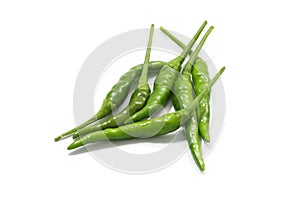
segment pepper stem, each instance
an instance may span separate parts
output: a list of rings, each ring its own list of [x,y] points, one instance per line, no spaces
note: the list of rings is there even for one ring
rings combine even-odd
[[[206,40],[207,39],[211,32],[214,28],[212,25],[207,31],[201,40],[199,44],[196,49],[191,56],[188,62],[185,66],[183,70],[183,73],[187,73],[190,74],[190,73],[195,62],[198,57],[198,55],[204,44]]]
[[[186,47],[186,45],[182,42],[179,40],[172,34],[162,26],[161,25],[160,30],[173,41],[180,47],[183,49],[187,48]],[[191,51],[192,53],[192,50]]]
[[[150,36],[149,34],[148,44],[145,57],[143,69],[141,73],[140,77],[138,81],[138,88],[142,86],[147,85],[148,81],[148,72],[150,56],[152,43],[154,28],[154,24],[152,24],[150,30]]]
[[[207,21],[204,21],[203,23],[196,33],[193,37],[192,39],[180,55],[179,57],[180,57],[179,63],[182,64],[189,53],[190,53],[191,49],[195,43],[201,33],[205,27],[207,23]]]
[[[80,129],[87,126],[92,123],[96,121],[97,121],[97,117],[95,116],[91,118],[82,124],[62,134],[54,138],[55,143],[56,142],[65,137],[70,135]]]

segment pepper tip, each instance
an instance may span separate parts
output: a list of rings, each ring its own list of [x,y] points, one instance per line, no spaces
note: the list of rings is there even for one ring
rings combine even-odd
[[[70,144],[67,148],[67,150],[71,150],[74,149],[73,144],[74,143]]]
[[[83,142],[80,140],[75,140],[74,142],[70,144],[67,148],[67,150],[70,150],[83,146]]]
[[[59,141],[61,137],[56,137],[55,139],[54,137],[54,142],[55,142]]]
[[[200,162],[199,167],[201,172],[203,173],[205,170],[205,163],[202,157],[200,160]]]

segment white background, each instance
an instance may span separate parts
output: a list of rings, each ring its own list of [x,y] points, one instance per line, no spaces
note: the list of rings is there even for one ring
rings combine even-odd
[[[99,199],[118,198],[143,199],[182,198],[212,199],[251,199],[258,198],[299,199],[300,162],[299,157],[300,148],[299,123],[299,57],[300,35],[299,20],[300,14],[296,1],[246,1],[171,1],[113,1],[50,1],[46,4],[39,1],[10,1],[0,2],[0,82],[1,102],[0,106],[1,128],[1,138],[0,193],[1,199]],[[145,175],[131,175],[119,173],[103,166],[86,154],[70,156],[65,148],[69,142],[54,143],[53,138],[58,133],[74,125],[73,116],[73,91],[76,77],[86,57],[102,42],[119,33],[138,28],[147,28],[152,23],[191,36],[204,19],[216,27],[205,48],[218,67],[224,65],[228,67],[222,78],[225,89],[227,104],[227,111],[225,125],[220,141],[214,150],[206,159],[206,172],[202,175],[193,163],[191,156],[187,153],[175,164],[159,172]]]

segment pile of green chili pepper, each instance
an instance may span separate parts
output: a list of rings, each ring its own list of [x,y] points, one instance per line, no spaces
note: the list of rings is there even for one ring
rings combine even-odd
[[[107,94],[99,111],[92,117],[82,124],[56,137],[55,142],[72,135],[74,140],[68,147],[68,151],[88,144],[106,140],[117,140],[152,137],[168,134],[183,126],[185,131],[190,150],[197,166],[203,172],[205,168],[201,147],[202,141],[210,142],[209,130],[210,112],[210,92],[211,88],[225,70],[224,66],[211,80],[208,71],[208,67],[205,61],[201,58],[197,56],[214,27],[210,27],[205,34],[194,51],[191,50],[193,46],[207,24],[205,20],[187,46],[184,44],[163,27],[159,28],[162,32],[184,50],[179,56],[168,62],[160,61],[150,61],[150,57],[152,42],[154,31],[154,25],[151,25],[149,36],[148,44],[145,56],[144,63],[133,67],[123,75]],[[138,76],[137,84],[128,104],[122,111],[103,120],[100,120],[107,116],[111,115],[113,109],[119,107],[128,96],[130,90],[136,79]],[[165,114],[156,118],[150,117],[164,106],[170,98],[172,98],[175,112]],[[148,82],[148,71],[154,71],[158,72],[154,84],[152,94]],[[182,65],[189,54],[190,58],[182,68]],[[99,122],[92,126],[94,122]]]

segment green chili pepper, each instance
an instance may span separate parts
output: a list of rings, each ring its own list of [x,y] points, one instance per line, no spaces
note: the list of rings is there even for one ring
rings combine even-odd
[[[182,74],[176,81],[174,85],[174,91],[173,102],[175,110],[180,110],[185,108],[189,106],[194,100],[192,83],[190,79],[192,69],[194,64],[203,45],[210,33],[213,29],[212,25],[208,30],[191,56],[190,60],[188,62],[185,66],[183,70]],[[185,130],[190,150],[197,165],[201,171],[205,171],[205,165],[202,154],[201,145],[201,140],[198,133],[198,125],[197,114],[194,110],[190,118],[185,125]]]
[[[86,127],[82,129],[79,130],[72,135],[74,139],[80,136],[86,135],[88,133],[93,132],[98,130],[102,130],[106,128],[113,128],[122,125],[125,120],[129,118],[132,114],[143,108],[150,94],[150,88],[148,84],[148,68],[150,56],[152,41],[154,29],[154,25],[152,25],[150,30],[150,34],[149,38],[148,45],[145,57],[144,66],[142,71],[136,88],[130,99],[129,105],[125,108],[118,114],[107,119],[101,122],[97,125]]]
[[[200,134],[204,141],[209,142],[210,142],[209,128],[210,118],[210,91],[209,91],[207,96],[201,100],[198,108],[199,124],[199,128]],[[200,59],[198,60],[197,60],[193,68],[192,73],[192,77],[194,85],[195,95],[199,94],[204,87],[206,87],[210,80],[206,62],[201,59]]]
[[[128,119],[123,123],[126,124],[141,120],[150,116],[154,114],[165,105],[171,94],[171,90],[175,81],[177,80],[178,73],[181,69],[181,66],[187,56],[190,52],[192,47],[196,41],[203,30],[207,23],[205,20],[204,22],[187,46],[183,51],[181,55],[171,61],[161,69],[155,81],[154,86],[153,92],[150,96],[148,100],[146,105],[139,111],[134,114]]]
[[[201,91],[203,87],[207,86],[210,80],[206,62],[202,59],[199,56],[196,60],[192,70],[192,77],[194,85],[194,90],[196,95],[200,94]],[[209,132],[210,110],[210,91],[209,94],[202,99],[199,105],[197,115],[198,113],[199,126],[199,130],[200,134],[204,141],[209,142],[210,140]],[[184,44],[164,28],[161,28],[162,33],[163,32],[172,40],[179,46],[183,49],[187,46]]]
[[[55,138],[55,141],[57,141],[64,137],[69,135],[75,132],[80,129],[85,127],[94,122],[106,116],[111,113],[112,109],[119,106],[126,98],[129,92],[131,86],[134,82],[136,78],[141,72],[143,68],[144,64],[141,64],[134,67],[133,67],[127,72],[120,77],[119,81],[115,84],[107,95],[100,109],[95,116],[88,120],[82,124],[62,134]],[[151,72],[155,72],[160,71],[163,66],[166,65],[166,62],[158,61],[153,61],[149,63],[149,71]]]
[[[177,129],[181,126],[185,124],[197,107],[200,100],[207,94],[210,89],[221,75],[225,69],[224,66],[216,75],[208,85],[209,86],[205,87],[192,103],[186,108],[172,113],[168,113],[158,118],[150,119],[126,125],[116,128],[110,128],[90,133],[80,138],[75,139],[73,143],[68,146],[68,150],[74,149],[87,144],[96,142],[104,140],[117,140],[130,139],[140,137],[146,138],[158,135],[164,135],[169,133]]]

